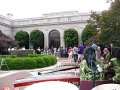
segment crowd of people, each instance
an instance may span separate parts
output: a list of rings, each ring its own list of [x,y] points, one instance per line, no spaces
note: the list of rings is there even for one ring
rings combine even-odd
[[[54,55],[60,58],[68,58],[68,59],[71,63],[73,61],[77,63],[81,62],[84,58],[84,50],[87,46],[84,46],[83,43],[78,44],[80,45],[76,45],[73,47],[67,47],[65,48],[61,47],[57,48],[55,47],[51,49],[46,47],[43,49],[42,50],[39,46],[38,48],[33,50],[33,54],[43,54],[50,55]],[[94,43],[90,46],[88,46],[93,48],[94,48],[96,57],[96,60],[107,60],[107,56],[111,54],[111,51],[106,47],[102,50],[104,51],[102,51],[100,46],[99,46]],[[8,48],[8,52],[12,51],[10,50],[15,50],[15,48]],[[23,48],[20,48],[20,50],[26,50],[25,47],[21,47]]]
[[[67,51],[68,57],[68,59],[71,63],[71,61],[78,62],[78,63],[82,61],[84,58],[84,52],[87,47],[92,47],[95,51],[95,58],[96,60],[109,62],[109,61],[111,57],[110,57],[112,53],[111,49],[112,45],[112,44],[108,46],[105,46],[102,50],[101,48],[98,44],[97,46],[94,42],[91,46],[84,46],[83,43],[81,43],[77,46],[76,44],[73,48],[71,47],[69,47]]]

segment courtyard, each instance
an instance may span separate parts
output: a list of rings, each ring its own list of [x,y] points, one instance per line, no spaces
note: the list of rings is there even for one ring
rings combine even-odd
[[[15,11],[19,11],[19,17],[17,17],[21,19],[14,18],[12,13],[8,13],[7,16],[3,15],[0,15],[0,85],[0,90],[26,90],[28,87],[38,83],[49,81],[59,81],[66,82],[70,83],[81,90],[94,90],[101,85],[107,85],[110,83],[120,86],[120,38],[120,0],[91,0],[93,1],[86,0],[78,1],[80,0],[66,2],[63,0],[57,2],[53,0],[46,1],[50,3],[44,3],[44,7],[40,7],[43,5],[41,2],[37,3],[33,0],[29,1],[29,4],[22,1],[22,0],[17,2],[22,3],[18,5],[14,0],[12,2],[6,1],[10,3],[10,7]],[[63,10],[62,12],[43,13],[39,16],[43,9],[45,12],[45,8],[50,9],[59,11]],[[101,7],[107,6],[107,9],[103,8],[99,11],[94,10],[100,6]],[[1,5],[3,5],[1,0],[0,7],[4,8],[2,9],[0,13],[3,11],[8,11]],[[20,18],[23,15],[25,15],[29,13],[28,18]],[[29,17],[37,11],[36,15],[39,17]],[[20,10],[15,10],[13,9],[17,9],[17,4],[20,8]],[[74,10],[73,12],[73,8],[77,6],[80,7]],[[70,10],[72,7],[71,11],[65,11],[66,8]],[[81,12],[81,9],[84,9],[87,8],[87,10],[82,10],[85,12]],[[114,90],[118,89],[115,87],[111,87]],[[7,6],[5,0],[4,6]],[[33,2],[35,6],[32,9]],[[53,8],[51,7],[57,5],[57,6]],[[94,5],[94,9],[90,9],[93,7]],[[11,5],[15,3],[16,5]],[[6,7],[7,9],[11,8]],[[55,3],[53,6],[53,2]],[[25,10],[25,12],[21,12]],[[38,6],[38,8],[35,7]]]

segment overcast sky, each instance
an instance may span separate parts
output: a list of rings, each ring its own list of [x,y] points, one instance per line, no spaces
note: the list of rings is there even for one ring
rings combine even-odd
[[[11,13],[13,14],[13,18],[15,19],[26,18],[36,17],[40,17],[43,15],[41,14],[48,13],[56,12],[69,11],[78,11],[82,13],[83,12],[88,12],[92,10],[96,11],[100,11],[108,9],[110,5],[108,5],[110,4],[105,2],[108,0],[0,0],[0,15],[2,15],[6,16],[7,13]]]

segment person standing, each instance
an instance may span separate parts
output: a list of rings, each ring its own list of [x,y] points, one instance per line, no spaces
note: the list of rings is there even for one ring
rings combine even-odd
[[[109,52],[106,46],[103,51],[103,56],[106,61],[106,55],[110,53]]]
[[[84,56],[84,54],[83,56],[85,45],[84,47],[83,43],[80,43],[79,47],[78,48],[78,62],[81,62],[83,60]]]
[[[98,47],[94,42],[92,45],[92,49],[93,47],[96,53]]]
[[[8,51],[8,53],[11,54],[11,48],[9,46]]]
[[[73,51],[72,47],[69,47],[68,52],[68,59],[71,63],[72,59]]]
[[[78,49],[76,45],[73,47],[73,54],[74,62],[76,63],[78,59]]]
[[[95,51],[95,57],[98,58],[96,57],[97,53],[98,46],[94,43],[93,42],[92,47]]]
[[[55,46],[53,50],[54,52],[55,57],[57,53],[57,48]]]

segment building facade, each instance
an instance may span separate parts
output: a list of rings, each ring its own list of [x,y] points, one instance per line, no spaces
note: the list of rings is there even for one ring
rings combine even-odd
[[[64,44],[63,35],[64,37],[64,30],[68,29],[69,28],[73,28],[78,32],[79,40],[78,42],[82,41],[81,40],[81,33],[84,28],[91,13],[80,13],[77,11],[66,11],[68,12],[63,12],[53,13],[43,14],[42,17],[31,18],[21,19],[12,19],[8,17],[0,16],[0,30],[4,33],[12,38],[14,38],[14,34],[15,36],[16,32],[21,31],[25,31],[29,33],[30,35],[30,32],[36,29],[37,29],[43,32],[44,36],[44,48],[45,46],[50,47],[52,42],[49,40],[54,39],[52,40],[56,39],[57,42],[52,41],[55,43],[57,43],[57,45],[62,47],[66,46]]]

